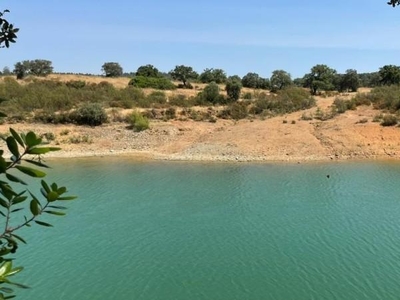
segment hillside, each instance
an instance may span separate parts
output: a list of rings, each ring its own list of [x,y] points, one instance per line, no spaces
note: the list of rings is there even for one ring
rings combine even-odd
[[[62,146],[63,151],[54,155],[63,157],[118,155],[125,154],[138,158],[177,160],[222,161],[288,161],[293,162],[323,160],[370,159],[400,158],[400,129],[396,127],[383,127],[378,123],[372,122],[378,111],[369,106],[360,106],[355,110],[351,110],[325,121],[315,120],[303,120],[305,114],[315,114],[318,108],[323,111],[329,109],[336,97],[316,97],[317,107],[267,119],[246,119],[238,121],[219,119],[215,123],[187,120],[151,121],[151,129],[141,132],[135,132],[127,128],[127,124],[115,122],[92,128],[86,126],[39,124],[4,124],[0,126],[0,132],[5,133],[10,126],[21,131],[33,130],[40,134],[51,136],[51,144]],[[126,85],[129,79],[110,79],[91,77],[85,78],[67,75],[51,75],[52,80],[67,81],[76,79],[97,82],[106,80],[119,87]],[[343,98],[352,98],[352,94],[345,94]],[[196,91],[183,91],[187,93],[196,93]],[[365,88],[362,92],[369,92]]]

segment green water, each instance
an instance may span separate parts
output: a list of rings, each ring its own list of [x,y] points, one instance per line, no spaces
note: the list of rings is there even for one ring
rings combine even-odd
[[[136,163],[124,159],[54,161],[51,177],[68,184],[81,199],[71,204],[66,218],[55,218],[55,229],[26,229],[21,234],[28,239],[29,245],[20,249],[17,262],[27,268],[17,279],[33,288],[18,291],[18,299],[58,300],[131,299],[151,300],[160,299],[227,299],[273,299],[279,300],[302,299],[400,299],[400,163],[356,163],[291,165],[275,164],[202,164],[149,162]]]

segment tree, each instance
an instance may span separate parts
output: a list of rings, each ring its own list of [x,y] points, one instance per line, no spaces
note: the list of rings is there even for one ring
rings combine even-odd
[[[18,80],[19,79],[23,79],[25,76],[29,75],[40,76],[46,76],[52,73],[53,71],[52,62],[48,60],[38,59],[34,60],[27,60],[20,62],[16,63],[14,67],[14,71],[13,71],[16,75]]]
[[[248,72],[242,79],[242,83],[243,87],[258,89],[267,89],[271,86],[270,85],[269,79],[264,78],[260,77],[257,73]]]
[[[335,86],[335,80],[337,72],[334,69],[330,68],[326,65],[322,64],[318,64],[312,68],[310,73],[306,74],[303,79],[304,81],[304,86],[310,88],[312,95],[316,95],[320,90],[331,91],[329,90],[334,90]]]
[[[235,101],[239,100],[241,92],[242,86],[241,82],[237,80],[228,80],[225,90],[226,90],[229,100],[234,101]]]
[[[182,82],[184,87],[188,87],[188,82],[191,80],[197,79],[198,78],[198,74],[192,69],[192,67],[181,65],[175,67],[175,69],[170,71],[170,73],[169,73],[174,80],[180,81]]]
[[[348,91],[353,92],[357,92],[358,89],[360,85],[360,80],[357,71],[353,69],[348,69],[345,74],[342,74],[338,75],[338,90],[339,92]]]
[[[34,224],[47,227],[53,226],[51,224],[44,222],[40,219],[42,215],[47,214],[57,216],[64,216],[66,207],[57,205],[61,201],[72,200],[76,198],[75,196],[64,196],[67,192],[67,188],[56,184],[57,183],[48,184],[45,180],[41,179],[41,197],[37,197],[32,191],[32,187],[28,189],[28,184],[19,176],[14,173],[18,171],[27,176],[39,179],[47,175],[40,169],[49,167],[42,162],[41,156],[50,152],[60,150],[59,148],[49,147],[39,147],[42,143],[42,139],[38,137],[32,131],[25,134],[20,134],[10,128],[10,136],[3,139],[6,144],[8,151],[12,156],[9,160],[5,159],[6,154],[1,148],[0,153],[0,182],[0,215],[4,217],[4,229],[0,231],[0,299],[10,299],[15,297],[13,290],[8,287],[10,285],[25,288],[26,286],[12,282],[9,277],[23,270],[22,267],[13,268],[14,259],[9,257],[10,254],[15,254],[18,249],[19,243],[26,243],[24,239],[15,233],[20,229],[34,225]],[[1,17],[5,14],[0,12],[0,23],[1,27],[0,40],[0,48],[4,44],[8,49],[9,43],[15,42],[16,34],[17,30]],[[26,211],[22,219],[18,224],[10,221],[20,217],[24,210]],[[21,191],[15,190],[21,185],[27,187]],[[4,117],[6,114],[0,113],[0,117]],[[36,168],[28,167],[26,164],[34,166]]]
[[[5,66],[3,69],[2,73],[5,77],[6,76],[12,75],[12,73],[8,66]]]
[[[53,71],[52,62],[48,60],[38,59],[34,60],[29,61],[29,73],[36,76],[46,76],[52,73]]]
[[[400,84],[400,68],[399,66],[391,65],[386,65],[379,69],[380,83],[383,85],[389,85]]]
[[[27,74],[29,70],[29,62],[27,61],[21,61],[23,62],[18,62],[15,64],[13,73],[16,74],[18,80],[19,79],[23,79]]]
[[[291,77],[291,75],[287,72],[283,70],[274,70],[270,79],[271,91],[274,92],[281,90],[293,84]]]
[[[0,48],[6,47],[9,48],[10,44],[10,43],[14,43],[17,41],[15,41],[17,37],[16,33],[20,30],[18,28],[14,28],[14,25],[8,22],[4,17],[5,14],[11,12],[8,10],[4,10],[2,13],[0,10]]]
[[[107,62],[102,65],[102,71],[105,75],[107,77],[118,77],[122,75],[123,74],[123,70],[119,63],[115,62]]]
[[[226,82],[227,78],[227,76],[224,70],[220,69],[212,69],[214,68],[208,69],[209,68],[205,69],[203,73],[200,74],[199,79],[202,83],[209,83],[214,82],[218,84],[221,84]]]
[[[149,65],[140,66],[137,70],[135,75],[137,76],[150,77],[160,77],[160,73],[158,69],[152,65],[151,64],[147,64]]]

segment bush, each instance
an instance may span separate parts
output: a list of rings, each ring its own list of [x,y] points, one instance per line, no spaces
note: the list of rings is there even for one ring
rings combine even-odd
[[[236,101],[239,100],[242,87],[242,86],[241,82],[232,80],[229,80],[226,85],[226,90],[228,98],[232,101]]]
[[[214,82],[212,82],[205,87],[202,92],[199,93],[197,97],[197,104],[201,105],[216,104],[223,104],[226,102],[224,97],[219,93],[220,91],[219,86]]]
[[[132,113],[129,118],[129,122],[133,129],[138,132],[143,131],[147,129],[149,129],[149,122],[147,118],[143,116],[140,112],[139,112],[136,111]]]
[[[354,99],[350,100],[346,100],[339,98],[335,98],[333,104],[335,108],[336,113],[342,114],[343,113],[348,110],[355,110],[356,108],[356,102]]]
[[[400,86],[396,85],[391,86],[384,86],[375,88],[368,94],[358,94],[356,97],[357,101],[365,100],[366,99],[373,103],[374,107],[378,109],[387,109],[393,112],[399,111],[400,107]]]
[[[382,122],[381,123],[382,126],[393,126],[397,125],[398,121],[397,117],[393,115],[385,115],[383,118]]]
[[[135,77],[131,79],[128,85],[133,86],[139,88],[150,88],[162,90],[172,90],[176,89],[175,85],[168,79],[164,77],[159,77],[157,78],[153,77],[135,76]]]
[[[146,99],[149,104],[164,104],[167,102],[167,98],[165,93],[161,91],[152,91],[147,97],[147,99]]]
[[[174,106],[183,107],[190,107],[194,105],[194,99],[193,97],[188,99],[185,95],[177,94],[179,95],[172,95],[169,99],[169,104]]]
[[[77,124],[81,125],[85,125],[96,126],[101,125],[105,122],[107,121],[107,115],[105,111],[100,104],[96,103],[87,103],[83,105],[70,115],[71,119],[75,121]]]
[[[66,86],[71,88],[80,89],[84,88],[86,86],[86,82],[85,81],[77,80],[73,80],[66,82]]]
[[[235,102],[230,105],[218,115],[222,118],[227,119],[231,118],[235,120],[245,119],[248,115],[248,111],[247,106],[245,103],[241,102]]]

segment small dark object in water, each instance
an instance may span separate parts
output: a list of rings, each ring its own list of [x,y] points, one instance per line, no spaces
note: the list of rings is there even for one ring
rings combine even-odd
[[[327,178],[331,178],[330,177],[329,173],[328,175],[326,175]]]

